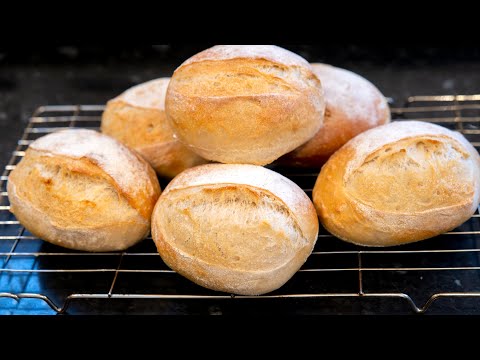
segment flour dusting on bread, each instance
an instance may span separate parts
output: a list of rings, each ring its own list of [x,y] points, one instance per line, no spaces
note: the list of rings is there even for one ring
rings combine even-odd
[[[318,76],[322,83],[327,109],[342,109],[346,116],[353,121],[360,121],[371,126],[376,126],[379,119],[385,117],[384,113],[388,111],[388,105],[386,101],[382,101],[384,97],[374,85],[364,78],[350,71],[325,64],[313,63],[312,66],[316,75]]]
[[[373,152],[388,144],[412,137],[432,136],[432,132],[436,136],[443,136],[458,142],[475,153],[476,151],[468,141],[461,135],[446,128],[436,125],[419,121],[399,121],[384,125],[369,130],[359,135],[347,143],[345,146],[355,149],[356,155],[348,163],[345,173],[345,179],[349,178],[350,174],[365,162],[365,159]]]
[[[123,101],[133,106],[145,108],[150,108],[163,111],[165,108],[165,97],[170,78],[161,78],[153,80],[135,86],[129,89],[111,101]]]
[[[93,130],[83,129],[69,129],[56,132],[45,136],[34,141],[30,146],[32,149],[45,152],[52,155],[62,155],[74,158],[87,158],[93,161],[100,167],[127,193],[136,194],[138,189],[147,190],[149,195],[155,194],[147,171],[148,165],[145,161],[135,156],[132,151],[111,137],[101,134]]]
[[[302,57],[292,52],[277,46],[271,45],[218,45],[201,52],[190,58],[181,65],[182,66],[188,65],[192,63],[203,61],[217,61],[234,59],[239,58],[263,59],[289,66],[301,66],[311,69],[310,64]]]

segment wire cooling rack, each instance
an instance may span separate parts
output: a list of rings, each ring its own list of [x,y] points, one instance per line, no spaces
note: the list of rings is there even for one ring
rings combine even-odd
[[[320,306],[318,300],[323,299],[338,301],[349,300],[359,304],[361,299],[374,298],[384,301],[400,301],[409,306],[413,312],[424,313],[441,299],[477,298],[480,305],[480,228],[478,211],[464,224],[452,231],[432,239],[399,247],[376,249],[363,248],[340,241],[321,228],[314,251],[300,271],[278,291],[262,296],[235,296],[204,289],[190,282],[169,269],[161,260],[150,237],[124,252],[88,253],[67,250],[42,241],[27,231],[10,212],[6,185],[9,174],[24,155],[29,144],[40,136],[65,128],[99,128],[103,106],[89,105],[43,106],[37,109],[31,118],[0,180],[0,314],[25,313],[65,313],[74,302],[91,301],[95,306],[104,301],[114,306],[115,300],[129,300],[130,304],[154,299],[151,311],[163,312],[162,302],[214,300],[220,303],[247,300],[253,301],[253,305],[276,300],[281,302],[307,300],[313,301],[310,307]],[[435,123],[460,132],[479,150],[480,144],[480,95],[416,96],[408,98],[403,107],[392,107],[392,117],[397,121],[413,119]],[[319,170],[298,170],[274,168],[295,182],[310,196]],[[166,187],[166,181],[161,179],[162,188]],[[455,302],[457,308],[463,305]]]

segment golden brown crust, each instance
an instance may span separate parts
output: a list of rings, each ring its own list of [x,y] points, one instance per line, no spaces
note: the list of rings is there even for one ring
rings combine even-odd
[[[80,129],[71,129],[59,131],[42,137],[31,144],[29,150],[41,153],[46,157],[55,157],[60,163],[66,158],[65,165],[70,170],[88,175],[97,176],[98,170],[102,170],[118,190],[144,218],[149,219],[152,210],[160,194],[160,187],[156,175],[147,162],[130,149],[111,137],[104,135],[92,130]]]
[[[226,163],[246,163],[265,165],[302,144],[312,137],[320,128],[323,121],[324,105],[321,85],[308,63],[296,59],[297,55],[276,47],[263,49],[261,57],[254,51],[248,51],[249,48],[225,47],[213,47],[193,57],[177,68],[168,87],[166,101],[166,113],[172,128],[180,140],[193,151],[208,159]],[[265,55],[265,51],[270,51],[270,56]]]
[[[311,238],[318,232],[318,223],[312,203],[303,191],[297,185],[287,178],[271,170],[259,166],[249,165],[206,164],[189,169],[185,171],[164,189],[164,193],[168,194],[170,191],[190,187],[223,184],[245,185],[251,188],[261,189],[261,191],[270,193],[280,201],[284,202],[286,207],[291,209],[291,215],[297,218],[299,225],[306,237]]]
[[[123,250],[144,238],[149,233],[151,214],[161,191],[154,170],[141,158],[114,140],[90,130],[70,130],[48,135],[35,141],[26,152],[25,156],[9,176],[8,189],[11,210],[22,224],[34,234],[52,243],[69,248],[88,251],[100,251]],[[95,147],[99,148],[95,153],[89,152]],[[122,159],[124,163],[116,163]]]
[[[32,203],[18,195],[15,183],[8,181],[8,188],[9,198],[11,206],[11,210],[17,218],[32,234],[53,244],[75,250],[94,252],[123,251],[137,243],[148,235],[150,228],[150,224],[137,213],[130,213],[128,208],[120,208],[127,211],[113,223],[101,224],[101,226],[88,228],[83,225],[76,227],[73,222],[67,227],[60,226],[48,216],[46,216],[44,210],[36,207]]]
[[[318,221],[313,205],[304,192],[295,184],[278,174],[264,168],[250,165],[233,165],[214,164],[195,167],[180,174],[170,183],[156,205],[152,219],[152,235],[162,258],[168,266],[198,284],[214,290],[251,295],[272,291],[283,285],[303,264],[313,249],[318,233]]]
[[[148,159],[149,163],[156,172],[160,175],[170,178],[174,177],[183,171],[189,168],[209,162],[191,151],[177,140],[173,140],[173,141],[143,146],[138,147],[136,150],[144,159]]]
[[[480,157],[474,148],[459,134],[435,125],[413,121],[405,121],[388,124],[368,131],[356,137],[335,153],[323,167],[313,190],[313,200],[321,221],[325,228],[337,237],[356,244],[368,246],[393,246],[421,240],[432,237],[455,228],[470,218],[478,206],[480,189]]]
[[[133,148],[159,143],[168,142],[173,140],[173,133],[168,125],[166,121],[166,116],[163,110],[152,108],[143,108],[129,104],[121,99],[113,99],[108,102],[102,117],[102,122],[101,127],[102,133],[113,137],[125,144]]]
[[[169,177],[173,177],[182,171],[189,167],[205,163],[206,160],[189,150],[174,138],[174,134],[167,121],[164,109],[165,92],[170,78],[160,78],[136,86],[128,90],[116,98],[109,101],[102,116],[101,131],[106,134],[113,137],[137,151],[154,169],[158,174]]]
[[[146,175],[148,179],[147,183],[152,187],[148,190],[141,188],[141,184],[136,183],[139,190],[137,190],[140,195],[133,195],[124,191],[122,191],[123,196],[125,196],[135,209],[136,208],[140,215],[149,221],[154,207],[161,193],[161,188],[156,174],[152,167],[140,156],[133,151],[132,151],[138,160],[143,166]]]
[[[370,82],[362,77],[350,71],[324,64],[313,63],[312,67],[322,83],[326,105],[324,125],[311,140],[280,159],[279,163],[292,166],[309,167],[321,167],[334,152],[355,136],[371,128],[388,123],[390,119],[390,111],[386,100],[379,90]]]

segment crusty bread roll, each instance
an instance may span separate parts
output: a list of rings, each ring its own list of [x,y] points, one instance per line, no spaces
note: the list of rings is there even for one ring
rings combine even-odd
[[[380,91],[370,82],[364,78],[350,71],[325,64],[313,63],[312,67],[322,83],[326,105],[324,125],[311,140],[280,159],[279,163],[286,165],[304,167],[320,167],[327,161],[330,156],[348,141],[357,135],[369,129],[390,122],[390,111],[387,101]]]
[[[402,121],[381,126],[367,131],[357,136],[335,153],[323,167],[313,190],[313,199],[321,221],[327,230],[337,237],[356,244],[370,246],[388,246],[404,244],[432,237],[453,229],[469,219],[479,204],[480,160],[478,153],[462,135],[437,125],[414,121]]]
[[[142,158],[114,139],[91,130],[76,130],[72,129],[52,133],[34,141],[27,150],[25,156],[10,174],[7,189],[12,211],[23,226],[35,235],[54,244],[73,249],[87,251],[112,251],[123,250],[136,243],[148,235],[152,210],[161,192],[159,183],[153,170]]]
[[[173,177],[187,168],[207,162],[202,158],[188,149],[174,138],[174,134],[166,120],[165,110],[165,96],[170,78],[160,78],[133,87],[108,102],[102,117],[101,129],[103,133],[113,137],[137,151],[156,171],[160,176]]]
[[[190,58],[177,68],[171,79],[166,96],[166,112],[172,128],[182,142],[204,158],[225,163],[247,163],[259,165],[266,165],[309,140],[321,128],[325,108],[321,84],[308,62],[296,54],[276,46],[234,45],[212,47]]]
[[[152,218],[152,234],[160,255],[168,266],[197,284],[214,290],[247,295],[255,295],[272,291],[282,286],[302,265],[310,254],[316,241],[318,232],[318,220],[312,203],[305,193],[293,182],[279,174],[259,166],[235,164],[208,164],[189,169],[177,176],[165,189],[156,206]]]

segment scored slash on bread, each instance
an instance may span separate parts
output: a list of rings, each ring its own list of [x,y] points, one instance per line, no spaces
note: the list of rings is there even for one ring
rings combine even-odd
[[[209,164],[188,169],[176,177],[165,189],[156,206],[152,218],[152,236],[162,258],[167,265],[192,281],[210,289],[238,294],[255,295],[272,291],[283,285],[304,263],[312,250],[318,236],[318,220],[312,203],[305,193],[293,182],[279,174],[259,166],[227,164]]]
[[[351,140],[332,156],[322,169],[313,190],[313,200],[322,223],[329,232],[342,239],[356,244],[370,246],[393,246],[426,239],[451,230],[468,220],[476,210],[479,203],[480,185],[480,158],[478,152],[461,134],[437,125],[414,121],[398,121],[369,130]]]
[[[10,175],[7,187],[12,211],[21,223],[33,234],[49,242],[68,248],[87,251],[107,251],[124,250],[147,236],[150,229],[151,214],[161,191],[155,172],[142,158],[114,139],[92,130],[72,129],[55,132],[38,139],[31,144],[24,157]]]
[[[168,88],[166,98],[166,114],[172,128],[180,140],[192,150],[207,159],[224,163],[246,163],[260,165],[266,165],[309,140],[322,126],[325,107],[321,83],[306,60],[287,50],[274,46],[252,46],[222,45],[208,49],[190,58],[175,70]]]

